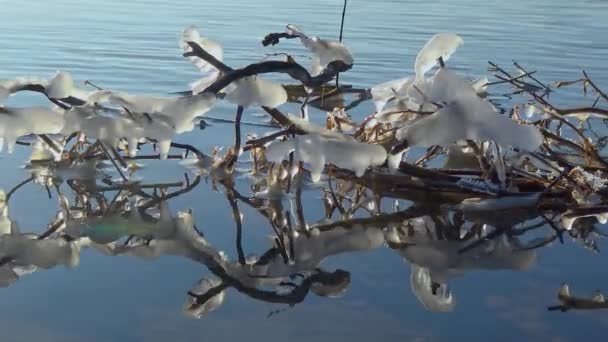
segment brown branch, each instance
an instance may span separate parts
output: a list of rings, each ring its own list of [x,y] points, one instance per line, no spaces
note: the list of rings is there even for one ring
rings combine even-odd
[[[598,94],[600,96],[605,100],[608,101],[608,95],[607,95],[592,81],[584,69],[583,71],[582,71],[586,81]]]
[[[233,150],[233,154],[230,159],[227,165],[230,169],[236,162],[241,152],[241,126],[240,126],[242,115],[245,107],[238,105],[235,122],[235,142]]]

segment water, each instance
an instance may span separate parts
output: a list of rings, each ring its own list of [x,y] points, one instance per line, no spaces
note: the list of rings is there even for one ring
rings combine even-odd
[[[223,307],[197,321],[185,317],[181,312],[186,293],[200,278],[211,275],[205,266],[182,257],[166,256],[149,263],[129,256],[109,257],[93,249],[83,250],[78,268],[57,267],[36,272],[1,290],[0,340],[90,341],[169,341],[258,339],[273,340],[407,340],[426,341],[464,339],[484,341],[491,336],[496,340],[604,340],[608,317],[604,311],[564,314],[546,311],[546,306],[554,304],[558,285],[567,280],[579,295],[608,286],[608,279],[603,271],[604,259],[567,241],[567,248],[556,244],[539,250],[536,265],[526,272],[474,270],[448,281],[457,303],[453,313],[426,312],[412,293],[409,282],[410,266],[394,251],[383,246],[367,252],[339,254],[324,261],[324,270],[349,270],[352,283],[345,295],[336,299],[309,294],[303,302],[293,307],[266,303],[229,288]],[[181,90],[198,77],[198,71],[181,58],[175,39],[184,25],[197,24],[207,36],[224,42],[226,63],[235,66],[262,59],[268,53],[283,51],[304,54],[293,41],[266,50],[259,43],[264,34],[281,31],[286,23],[294,23],[322,37],[337,37],[342,1],[207,1],[196,4],[190,1],[119,1],[35,0],[19,2],[0,0],[0,79],[26,75],[50,76],[58,69],[70,70],[80,81],[88,79],[104,87],[140,93],[162,94]],[[601,85],[608,85],[608,44],[604,38],[608,31],[608,3],[601,1],[475,1],[471,0],[422,2],[350,0],[343,37],[354,53],[357,65],[340,80],[360,87],[411,74],[414,56],[431,34],[451,30],[464,36],[465,44],[449,62],[471,77],[484,74],[488,60],[507,66],[513,58],[535,71],[545,82],[578,78],[583,68]],[[235,231],[231,208],[221,185],[218,193],[204,181],[191,191],[168,202],[173,213],[192,207],[195,221],[209,242],[235,259]],[[9,213],[23,231],[42,232],[58,210],[56,193],[49,200],[44,186],[27,184],[11,197]],[[261,254],[271,246],[266,236],[273,233],[267,221],[255,210],[240,201],[244,217],[243,237],[245,253]],[[7,190],[30,175],[20,167],[27,159],[27,149],[19,146],[13,155],[2,155],[0,187]],[[212,129],[185,134],[178,140],[193,143],[205,152],[217,145],[231,144],[232,126],[218,125]],[[180,182],[186,169],[174,162],[149,162],[136,174],[145,180]],[[305,218],[312,221],[323,217],[319,191],[304,191]],[[231,118],[235,109],[223,104],[209,113],[216,118]],[[40,97],[27,95],[11,100],[18,104],[45,103]],[[240,179],[236,186],[246,197],[251,194],[247,179]],[[359,117],[371,112],[371,104],[364,104],[352,113]],[[247,125],[247,132],[262,132],[262,128]]]

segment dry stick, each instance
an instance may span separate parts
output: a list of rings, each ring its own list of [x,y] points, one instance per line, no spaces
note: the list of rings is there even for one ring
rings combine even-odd
[[[31,144],[29,143],[24,142],[20,141],[16,141],[15,143],[16,145],[27,146],[31,146]]]
[[[548,183],[550,182],[546,179],[528,172],[526,171],[513,166],[511,166],[512,171],[513,175],[518,175],[537,181],[541,183]]]
[[[36,239],[38,240],[42,240],[47,238],[59,230],[66,220],[62,218],[63,219],[60,219],[56,222],[50,225],[46,231],[38,236]]]
[[[598,94],[600,96],[606,100],[607,102],[608,100],[608,95],[607,95],[598,87],[595,84],[590,78],[587,74],[585,70],[583,70],[583,74],[585,77],[586,81]]]
[[[587,81],[583,78],[578,79],[573,81],[558,81],[553,83],[553,85],[555,88],[559,88],[576,84]]]
[[[561,244],[564,244],[563,234],[565,230],[566,229],[561,229],[556,226],[553,221],[546,216],[543,212],[540,212],[539,214],[551,228],[555,231],[557,238],[559,238]]]
[[[328,231],[340,227],[346,229],[354,228],[358,226],[371,227],[386,227],[389,223],[398,222],[423,216],[428,214],[435,209],[430,206],[411,206],[401,211],[389,214],[382,213],[372,217],[360,218],[355,218],[327,223],[317,224],[312,225],[311,228],[316,228],[322,231]]]
[[[557,185],[566,174],[567,172],[568,171],[564,170],[556,177],[555,177],[543,192],[544,194],[549,193],[551,189]]]
[[[306,225],[305,218],[303,210],[302,201],[302,172],[303,164],[300,160],[299,165],[299,169],[297,181],[295,198],[296,204],[296,213],[298,228],[302,231],[306,230]]]
[[[280,125],[284,127],[287,127],[293,124],[293,122],[279,110],[275,108],[272,108],[264,106],[261,108],[274,119]]]
[[[116,193],[113,198],[108,205],[105,212],[107,216],[108,213],[109,215],[110,210],[113,209],[118,199],[122,193],[123,191],[123,189],[119,189],[119,191],[116,191]],[[128,238],[127,240],[129,240]]]
[[[155,160],[160,159],[160,154],[155,154],[151,155],[138,155],[133,157],[127,156],[123,156],[124,161],[125,160]],[[178,160],[185,159],[183,155],[172,154],[174,155],[168,155],[166,159],[171,160]]]
[[[247,151],[252,149],[253,147],[257,147],[262,146],[269,142],[273,141],[277,138],[283,136],[294,134],[304,134],[305,132],[298,129],[294,125],[290,125],[288,128],[257,139],[252,140],[248,140],[243,148],[243,151]]]
[[[531,71],[533,72],[528,72],[518,76],[510,78],[509,81],[516,81],[520,79],[522,79],[528,76],[532,75],[536,73],[536,71]],[[507,83],[510,83],[507,81],[500,80],[502,81],[489,82],[484,85],[488,86],[500,84]]]
[[[573,184],[573,186],[577,188],[577,190],[582,192],[584,191],[573,178],[566,173],[570,170],[560,170],[547,161],[544,156],[541,155],[536,153],[530,153],[530,156],[536,159],[550,168],[554,171],[559,173],[561,176],[563,173],[563,177],[569,181]],[[547,150],[551,153],[553,153],[553,151],[547,148]]]
[[[426,153],[424,155],[414,162],[414,165],[418,165],[417,166],[430,160],[437,156],[441,152],[441,148],[442,147],[435,145],[428,148]]]
[[[331,182],[331,176],[329,176],[328,179],[328,185],[333,202],[334,202],[333,207],[338,209],[341,214],[342,215],[344,215],[346,213],[344,208],[340,204],[336,195],[333,189]]]
[[[181,187],[185,186],[183,182],[173,182],[169,183],[164,183],[142,184],[138,184],[136,189],[154,189],[158,188]],[[96,187],[96,191],[101,192],[117,191],[126,190],[132,190],[129,185],[120,184],[118,185],[114,185],[102,187],[100,186]],[[163,197],[162,200],[166,199],[168,197]],[[172,196],[170,197],[176,197]],[[174,194],[169,194],[172,195]]]
[[[529,231],[537,229],[545,226],[546,222],[543,220],[538,223],[529,225],[529,226],[518,228],[512,228],[508,233],[509,236],[520,236],[524,234]]]
[[[586,141],[587,139],[583,133],[571,123],[561,116],[573,111],[571,109],[567,110],[563,110],[556,107],[551,104],[537,95],[533,92],[526,89],[520,87],[514,82],[512,82],[498,75],[495,75],[496,77],[509,83],[530,94],[534,99],[553,110],[554,112],[543,109],[543,111],[560,121],[562,123],[570,127],[576,133],[580,136],[583,141]],[[593,146],[588,146],[591,148],[587,149],[580,147],[578,148],[583,152],[591,156],[595,160],[604,166],[608,168],[608,163],[602,159],[597,151]],[[491,62],[488,62],[492,65],[499,69],[497,70],[502,70],[501,68]],[[589,108],[590,110],[597,111],[603,111],[596,108]],[[579,108],[578,110],[585,110],[588,108]],[[510,75],[503,70],[503,73]],[[608,115],[608,111],[605,111],[604,112]]]
[[[440,109],[444,107],[443,106],[435,102],[430,100],[428,96],[417,86],[414,84],[412,84],[412,86],[415,90],[419,92],[423,98],[425,102],[427,102],[431,103]]]
[[[14,187],[7,193],[5,198],[5,202],[8,203],[12,195],[20,188],[30,182],[34,180],[34,176],[31,177],[21,182]]]
[[[286,217],[288,229],[289,229],[290,234],[288,234],[289,244],[289,252],[290,256],[289,257],[291,261],[295,261],[295,238],[294,240],[293,236],[294,229],[291,220],[291,215],[289,211],[286,211],[285,217]]]
[[[217,94],[229,84],[242,78],[267,73],[285,73],[294,79],[299,81],[304,85],[313,88],[320,86],[333,79],[338,72],[343,72],[352,68],[352,66],[341,61],[334,61],[328,64],[321,74],[315,76],[311,76],[308,70],[299,64],[293,61],[265,61],[251,64],[245,67],[238,69],[233,69],[216,59],[195,42],[187,42],[193,51],[182,54],[185,57],[193,56],[198,57],[208,62],[219,70],[224,74],[202,92],[207,92]]]
[[[85,85],[89,85],[97,89],[98,90],[102,90],[104,89],[100,87],[88,80],[85,80],[84,83]]]
[[[604,160],[593,146],[587,145],[589,147],[588,149],[573,142],[569,141],[569,140],[556,135],[549,131],[541,127],[540,130],[543,135],[561,143],[563,143],[579,151],[588,156],[592,159],[601,164],[605,167],[608,167],[608,162]],[[577,130],[577,131],[582,138],[584,143],[588,140],[581,132]],[[570,125],[572,124],[564,120],[566,122]]]
[[[555,234],[550,237],[538,242],[538,243],[522,248],[518,249],[522,251],[537,249],[545,246],[554,241],[559,237],[557,236],[559,235]],[[543,225],[547,223],[545,222],[543,222]]]
[[[128,166],[128,165],[122,156],[116,149],[116,148],[112,146],[111,149],[112,152],[116,158],[116,160],[120,163],[123,168],[127,168]]]
[[[343,36],[343,29],[345,20],[345,16],[347,5],[347,0],[344,0],[344,3],[341,17],[341,21],[339,37],[339,42],[342,42]],[[339,73],[337,73],[336,76],[336,88],[339,88]]]
[[[45,185],[45,190],[46,188],[47,194],[49,199],[52,199],[52,195],[50,189],[48,185]]]
[[[535,72],[530,73],[522,67],[514,60],[512,61],[515,67],[516,67],[525,74],[527,74],[527,76],[538,84],[542,87],[547,91],[550,91],[550,88],[548,86],[541,82],[533,76],[531,75]]]
[[[479,238],[475,241],[463,247],[458,250],[458,253],[461,254],[465,253],[480,246],[486,242],[493,239],[497,238],[507,232],[508,229],[503,227],[496,227],[493,231],[484,236]]]
[[[162,197],[158,197],[152,200],[139,208],[143,210],[151,207],[162,201],[167,201],[173,198],[177,197],[181,195],[189,192],[199,185],[201,180],[201,176],[197,176],[192,183],[187,184],[187,186],[181,189],[171,193],[167,194]],[[155,188],[161,187],[169,187],[180,186],[178,187],[184,186],[182,182],[178,183],[174,183],[158,184],[149,185],[149,187],[155,186]],[[140,189],[146,188],[145,184],[137,187]],[[186,176],[187,178],[187,174],[183,174]]]
[[[506,78],[499,75],[493,75],[497,78],[511,84],[517,88],[522,92],[525,92],[529,94],[537,101],[543,105],[548,107],[556,113],[552,113],[548,112],[550,114],[556,114],[564,116],[577,114],[581,113],[585,113],[596,114],[600,116],[604,116],[608,117],[608,111],[600,108],[592,107],[566,108],[566,109],[557,107],[553,105],[540,96],[529,90],[521,87],[520,85],[515,82],[511,82],[511,77],[510,75]]]
[[[245,266],[246,262],[245,256],[242,245],[242,224],[241,213],[238,207],[238,204],[232,191],[227,187],[228,191],[226,193],[229,203],[232,209],[233,218],[234,218],[236,226],[236,246],[238,257],[239,263]]]
[[[240,125],[242,116],[244,110],[244,106],[238,105],[237,110],[235,121],[235,138],[234,153],[233,155],[228,163],[228,167],[232,167],[236,162],[241,152],[241,129]]]
[[[206,157],[206,155],[195,147],[189,144],[185,144],[172,142],[170,146],[174,148],[184,149],[185,150],[193,153],[200,159]]]
[[[510,74],[506,71],[496,64],[490,61],[488,61],[492,68],[489,68],[494,71],[498,72],[506,76],[508,79],[514,79],[514,80],[514,83],[519,83],[522,85],[517,85],[518,89],[519,88],[523,85],[523,86],[534,87],[536,87],[526,82],[516,79]],[[543,87],[544,89],[544,84]]]
[[[291,173],[292,172],[295,158],[295,152],[293,151],[289,153],[289,157],[287,177],[287,186],[286,193],[290,193],[291,191],[292,180],[293,176]]]
[[[54,142],[53,140],[49,138],[46,134],[40,134],[39,136],[49,147],[55,151],[55,152],[60,153],[63,151],[59,149],[59,148]]]
[[[112,163],[124,181],[127,182],[128,180],[122,171],[119,166],[106,148],[102,142],[100,142],[99,146],[107,157]]]

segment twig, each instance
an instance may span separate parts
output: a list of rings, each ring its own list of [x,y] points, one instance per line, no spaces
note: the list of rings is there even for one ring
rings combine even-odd
[[[345,15],[347,6],[347,0],[344,0],[343,10],[342,11],[340,28],[339,37],[339,42],[342,42],[343,36],[343,31],[345,19]],[[339,85],[339,73],[337,73],[336,76],[336,86],[338,89]]]
[[[233,167],[237,160],[241,152],[241,129],[240,124],[244,108],[245,107],[238,105],[237,110],[235,121],[235,144],[233,149],[234,153],[227,165],[229,168]]]

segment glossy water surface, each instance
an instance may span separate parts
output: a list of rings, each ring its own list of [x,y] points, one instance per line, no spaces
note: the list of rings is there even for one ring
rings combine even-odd
[[[151,261],[125,256],[109,257],[94,249],[83,250],[79,266],[71,269],[61,266],[27,275],[0,291],[0,340],[5,341],[190,341],[197,340],[334,341],[401,340],[430,341],[463,339],[485,341],[492,335],[494,340],[605,340],[608,320],[607,312],[562,313],[546,312],[561,282],[569,282],[578,293],[590,293],[597,288],[608,290],[604,258],[567,241],[565,247],[556,243],[537,252],[535,264],[526,271],[469,270],[448,282],[457,304],[452,313],[427,312],[410,290],[410,264],[386,245],[369,251],[337,254],[322,264],[325,270],[343,269],[350,272],[351,286],[339,299],[309,294],[303,302],[292,307],[264,302],[229,288],[224,305],[197,321],[181,314],[187,291],[210,271],[203,265],[182,257],[167,256]],[[263,48],[259,42],[266,33],[282,31],[285,24],[294,23],[321,37],[337,37],[342,2],[337,0],[181,1],[0,0],[0,79],[26,75],[50,76],[58,69],[70,70],[80,81],[88,79],[104,87],[140,93],[164,94],[181,90],[198,77],[198,71],[181,58],[176,39],[183,26],[196,23],[206,35],[224,43],[226,63],[236,66],[263,59],[266,53],[284,51],[304,53],[295,42],[282,43],[276,48]],[[608,85],[608,2],[598,0],[484,1],[372,1],[350,0],[343,37],[355,54],[355,68],[343,76],[341,81],[362,87],[411,74],[416,52],[433,33],[450,31],[462,34],[466,43],[449,62],[472,78],[485,73],[488,59],[507,66],[513,58],[534,70],[546,81],[576,79],[584,68],[601,84]],[[236,260],[234,241],[236,232],[231,209],[222,186],[217,192],[204,180],[191,191],[168,201],[173,214],[191,207],[197,226],[214,247]],[[11,198],[8,215],[25,231],[41,232],[59,209],[55,192],[49,201],[44,187],[28,183]],[[270,247],[271,226],[256,210],[242,203],[244,253],[260,255]],[[7,191],[30,174],[20,167],[27,160],[28,149],[19,146],[14,154],[0,156],[0,187]],[[193,143],[205,152],[217,145],[230,145],[233,126],[218,124],[211,129],[186,134],[177,140]],[[183,181],[183,172],[192,172],[175,162],[149,161],[136,173],[141,179],[160,182]],[[304,206],[307,219],[314,221],[323,218],[319,191],[304,191]],[[235,109],[224,103],[209,114],[216,118],[230,118]],[[246,196],[252,195],[248,180],[243,176],[235,186]],[[21,105],[43,100],[36,96],[26,96],[13,100]],[[369,114],[372,104],[361,105],[353,115]],[[262,128],[247,126],[246,132],[262,132]],[[391,200],[382,204],[390,209]]]

